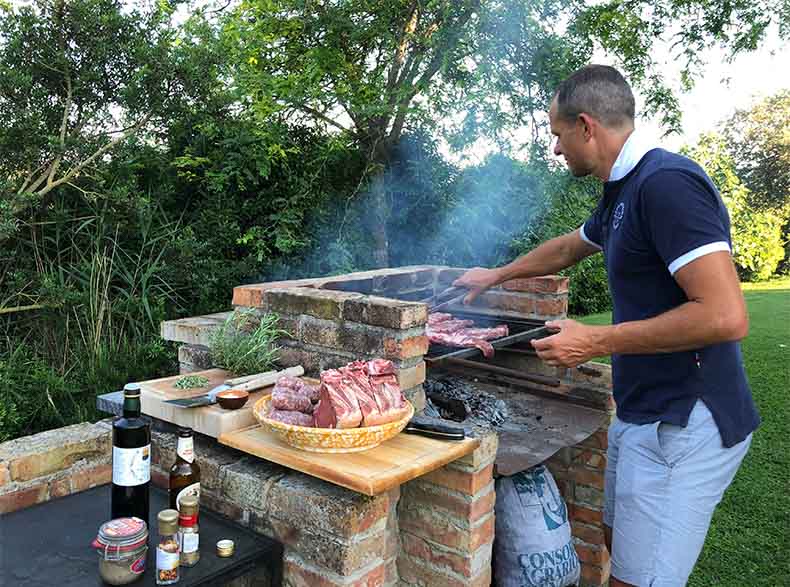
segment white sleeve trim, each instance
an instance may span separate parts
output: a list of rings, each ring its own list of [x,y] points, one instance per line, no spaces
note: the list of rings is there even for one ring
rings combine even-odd
[[[703,256],[714,252],[723,251],[731,252],[730,245],[724,241],[718,241],[698,247],[680,256],[668,265],[669,272],[673,275],[681,268],[695,260]]]
[[[579,229],[579,234],[583,241],[595,247],[600,250],[602,250],[602,246],[595,242],[590,239],[586,234],[584,228],[584,223]]]

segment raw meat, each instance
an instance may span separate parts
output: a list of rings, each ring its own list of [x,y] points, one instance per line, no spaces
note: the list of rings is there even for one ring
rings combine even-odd
[[[353,428],[359,426],[362,420],[362,412],[356,394],[344,380],[344,375],[341,371],[332,369],[321,373],[320,399],[314,411],[315,426],[325,428]]]
[[[429,325],[428,328],[433,332],[453,333],[472,326],[474,325],[474,320],[467,320],[453,319],[451,320],[446,320],[434,325]]]
[[[306,383],[299,379],[288,376],[283,376],[277,381],[273,390],[273,394],[279,392],[288,392],[308,397],[313,403],[317,402],[319,397],[319,389]]]
[[[452,319],[453,318],[452,314],[439,312],[429,313],[428,320],[428,325],[432,326],[441,322]]]
[[[448,314],[436,313],[441,317],[437,319],[431,319],[435,314],[429,314],[426,334],[431,342],[446,346],[467,348],[474,347],[480,349],[487,359],[494,355],[494,348],[488,340],[504,337],[509,333],[507,325],[500,325],[490,328],[473,328],[474,321],[456,319]]]
[[[380,375],[395,374],[395,369],[394,365],[391,361],[384,359],[374,359],[367,362],[367,373],[371,376]]]
[[[281,376],[277,381],[275,387],[277,388],[298,389],[302,387],[303,383],[301,380],[295,377],[287,376]]]
[[[269,414],[268,418],[287,424],[299,426],[312,427],[314,426],[314,419],[311,415],[296,411],[285,411],[276,409],[272,409]]]
[[[407,415],[409,409],[398,383],[396,375],[392,374],[374,375],[370,377],[370,381],[372,389],[382,415],[382,418],[379,423],[393,422],[401,419]]]
[[[362,426],[375,426],[395,421],[403,417],[403,412],[406,408],[404,399],[397,383],[397,379],[394,373],[394,366],[390,361],[376,359],[368,363],[360,362],[354,362],[339,370],[346,376],[343,380],[356,395],[363,415]],[[371,367],[378,375],[369,375]],[[385,379],[388,385],[381,384]]]
[[[272,393],[271,403],[273,408],[279,410],[296,411],[308,414],[312,414],[314,410],[314,406],[310,398],[306,395],[291,389],[275,387]]]
[[[468,348],[475,347],[481,350],[481,351],[487,359],[494,355],[494,348],[489,342],[482,338],[469,337],[462,334],[462,332],[454,333],[428,333],[429,341],[446,346]]]

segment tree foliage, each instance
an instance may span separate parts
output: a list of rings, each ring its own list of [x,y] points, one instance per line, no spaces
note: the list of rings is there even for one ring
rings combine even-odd
[[[756,205],[751,190],[741,181],[736,172],[735,162],[727,152],[726,143],[722,136],[711,133],[702,136],[696,146],[687,153],[691,158],[701,164],[718,188],[730,215],[734,261],[744,279],[767,279],[773,275],[784,256],[784,243],[782,228],[787,220],[786,211]]]
[[[684,84],[688,87],[701,66],[699,51],[713,43],[727,45],[733,53],[754,48],[772,22],[784,23],[789,13],[787,0],[767,0],[757,3],[738,0],[722,5],[701,0],[620,0],[590,5],[582,0],[538,0],[481,2],[477,0],[346,0],[339,2],[292,0],[244,0],[225,22],[225,39],[238,67],[237,81],[252,98],[255,111],[265,119],[274,115],[290,120],[309,120],[325,129],[340,133],[361,147],[367,158],[366,177],[375,177],[384,170],[405,129],[442,125],[445,137],[459,147],[485,134],[505,146],[511,138],[509,132],[518,127],[531,127],[533,140],[539,138],[546,120],[537,115],[546,109],[556,83],[590,59],[596,47],[604,49],[646,95],[648,113],[661,113],[670,131],[679,129],[679,110],[673,91],[659,75],[653,49],[659,40],[674,41],[675,53],[681,59]],[[388,195],[375,183],[371,190],[370,206],[378,265],[388,264],[387,220],[391,212]]]
[[[168,56],[170,35],[166,13],[158,9],[146,11],[126,6],[119,0],[37,0],[30,5],[0,8],[0,152],[0,189],[3,195],[0,237],[8,235],[15,227],[19,214],[29,208],[40,209],[50,202],[55,188],[66,185],[89,190],[81,179],[94,172],[104,156],[119,143],[144,127],[168,100],[173,90]]]
[[[726,149],[732,158],[739,176],[751,192],[751,204],[755,206],[764,206],[779,209],[790,206],[790,88],[763,99],[749,108],[737,111],[723,126],[722,133],[726,143]]]

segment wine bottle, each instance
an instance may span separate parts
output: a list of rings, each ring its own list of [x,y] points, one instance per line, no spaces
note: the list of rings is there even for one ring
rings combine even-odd
[[[200,467],[195,461],[193,432],[192,428],[181,427],[178,431],[178,436],[176,454],[176,460],[170,470],[169,483],[169,504],[171,509],[175,509],[180,511],[181,501],[186,495],[193,495],[200,499]]]
[[[111,518],[128,517],[135,516],[149,523],[149,489],[151,474],[151,442],[150,425],[148,419],[141,416],[140,397],[140,386],[131,382],[124,387],[123,416],[113,421],[112,487],[111,496]]]

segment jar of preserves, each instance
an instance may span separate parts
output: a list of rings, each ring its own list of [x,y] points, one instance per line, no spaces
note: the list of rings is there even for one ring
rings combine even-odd
[[[125,585],[138,580],[145,573],[149,534],[146,522],[136,517],[113,519],[103,524],[99,529],[98,535],[91,545],[96,549],[99,556],[99,573],[104,582],[110,585]]]

